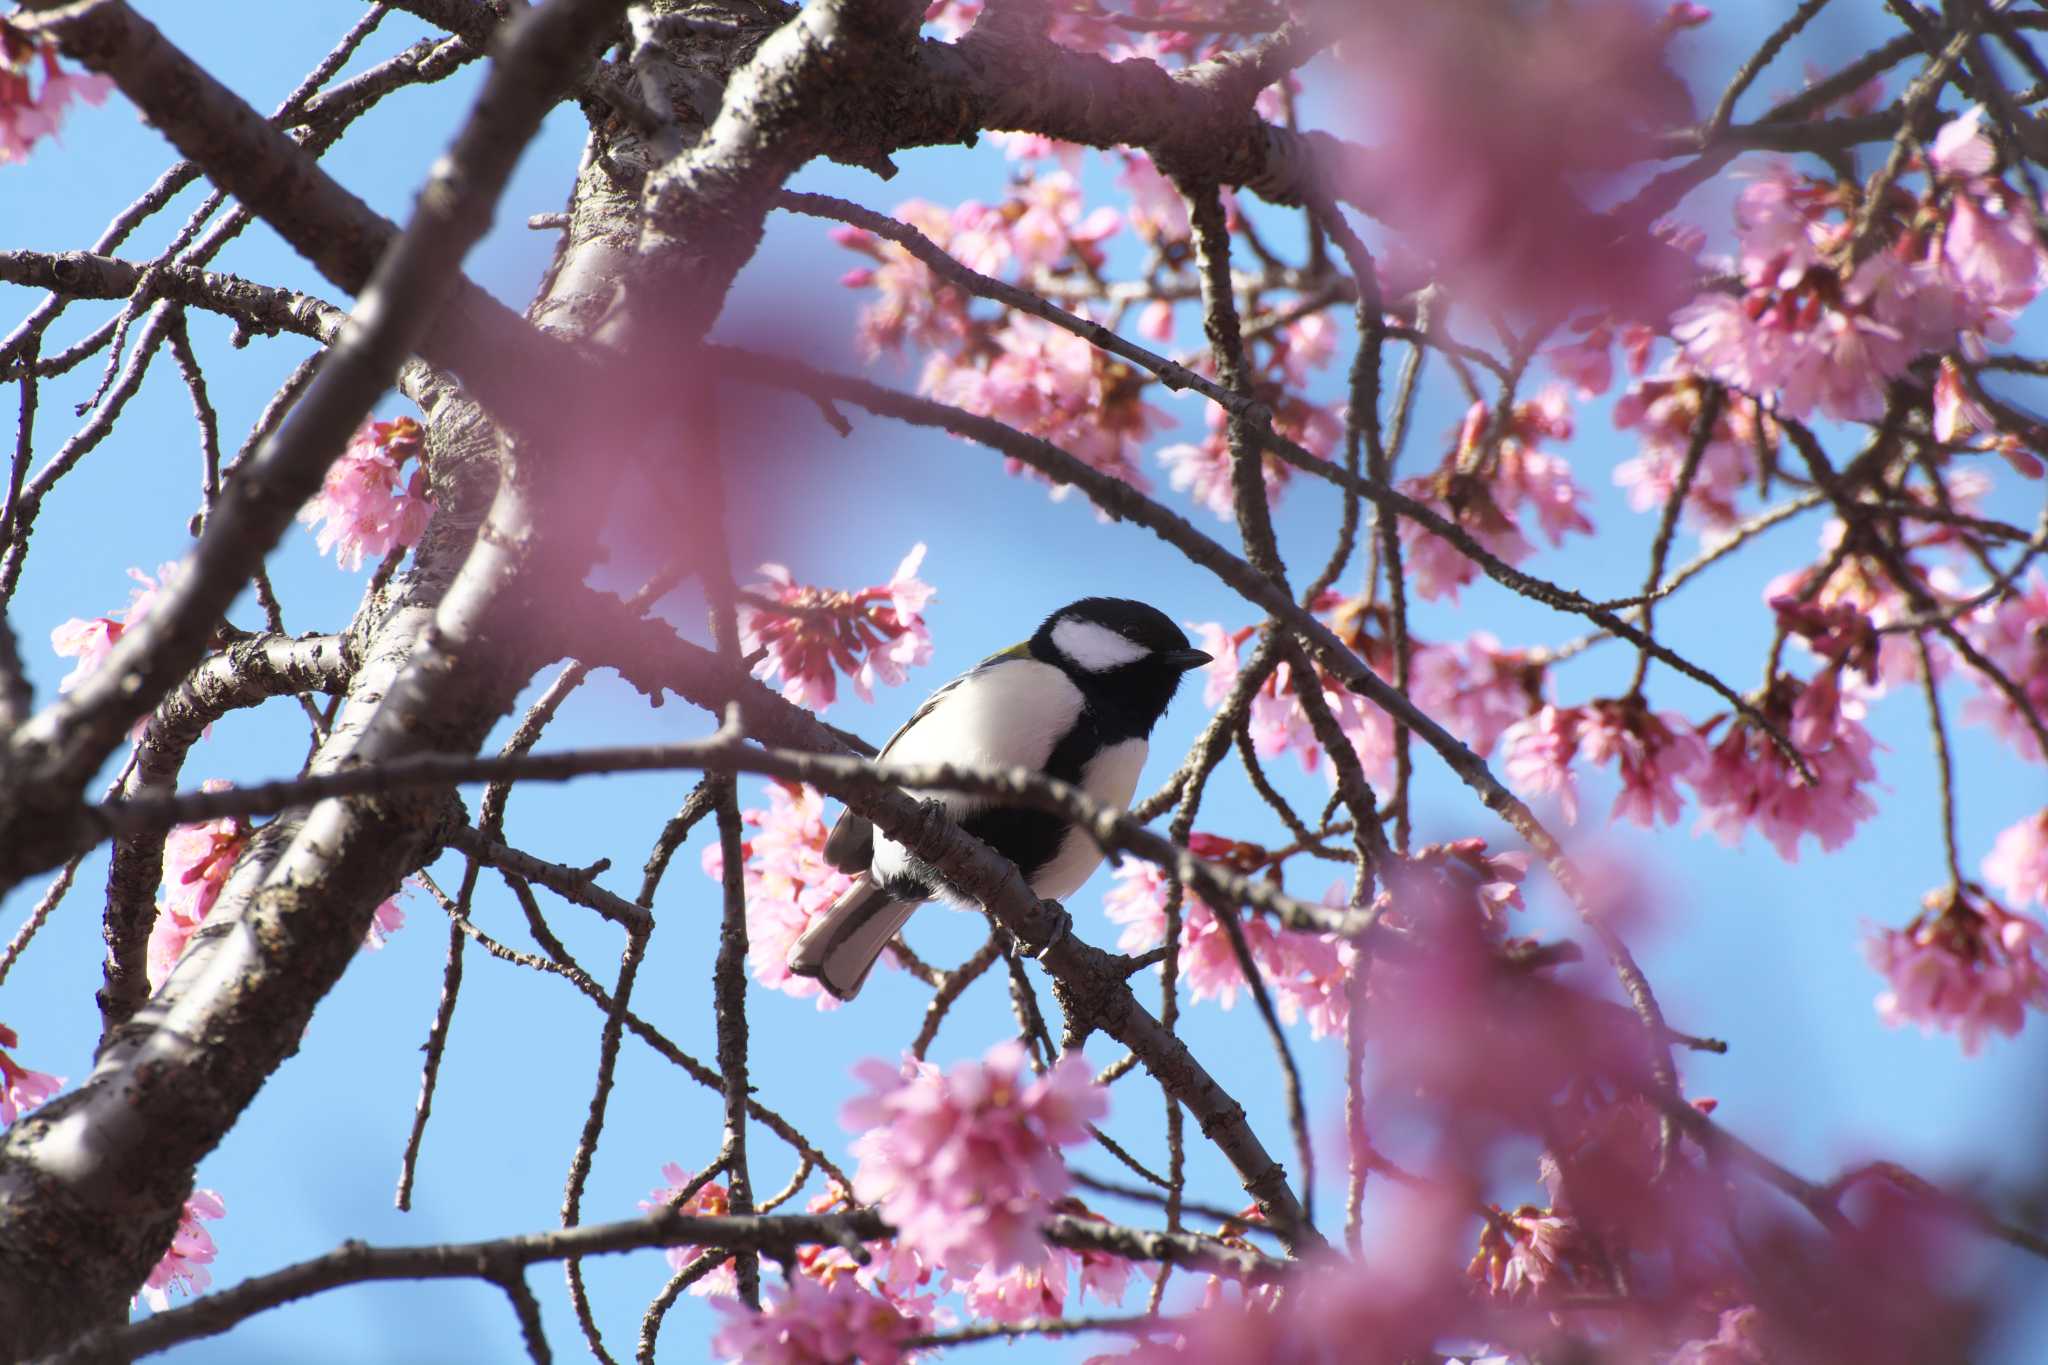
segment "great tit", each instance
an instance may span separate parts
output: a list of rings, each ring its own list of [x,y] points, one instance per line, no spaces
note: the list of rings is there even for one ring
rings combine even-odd
[[[895,763],[1024,766],[1076,785],[1096,800],[1120,809],[1130,802],[1147,753],[1147,738],[1188,670],[1211,661],[1163,612],[1137,601],[1091,596],[1053,612],[1027,641],[992,656],[935,691],[884,747],[879,758]],[[848,810],[836,823],[825,844],[826,860],[856,880],[790,947],[789,970],[815,978],[836,997],[849,1000],[859,991],[876,959],[919,903],[937,898],[962,908],[974,908],[899,844],[876,835],[871,823]],[[1075,893],[1097,867],[1103,854],[1091,838],[1060,816],[958,793],[915,792],[942,801],[963,828],[1015,863],[1035,895],[1056,900]]]

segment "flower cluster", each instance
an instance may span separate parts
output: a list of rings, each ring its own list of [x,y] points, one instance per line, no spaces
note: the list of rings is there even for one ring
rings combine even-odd
[[[908,1058],[899,1069],[878,1061],[864,1062],[855,1073],[870,1089],[844,1106],[843,1123],[860,1134],[852,1146],[860,1161],[854,1184],[863,1201],[878,1203],[906,1246],[960,1276],[987,1265],[1000,1272],[1043,1257],[1039,1226],[1067,1189],[1069,1177],[1058,1148],[1088,1139],[1089,1123],[1107,1113],[1108,1100],[1079,1053],[1068,1053],[1044,1076],[1030,1078],[1022,1046],[1012,1042],[997,1045],[981,1062],[965,1061],[946,1071]]]
[[[1616,762],[1622,786],[1611,816],[1653,829],[1657,823],[1676,823],[1683,805],[1676,782],[1691,781],[1707,761],[1706,745],[1689,722],[1671,713],[1652,713],[1639,695],[1597,701],[1576,707],[1548,705],[1504,732],[1505,769],[1510,781],[1527,794],[1557,794],[1568,822],[1577,821],[1577,796],[1570,763],[1582,752],[1593,764]]]
[[[334,551],[337,567],[350,572],[360,569],[365,559],[380,560],[395,548],[412,548],[424,533],[433,508],[424,457],[425,431],[415,419],[403,416],[390,421],[367,421],[352,437],[327,472],[321,490],[298,512],[298,519],[310,527],[319,527],[317,542],[321,555]],[[419,459],[409,478],[403,475],[406,460]]]
[[[65,1078],[26,1069],[18,1064],[5,1049],[19,1047],[19,1037],[12,1028],[0,1023],[0,1127],[11,1125],[20,1115],[41,1105],[62,1088]]]
[[[1983,341],[2010,336],[2009,320],[2040,291],[2048,267],[2023,198],[1990,173],[1996,153],[1981,131],[1981,109],[1946,124],[1929,149],[1928,189],[1919,197],[1897,188],[1873,221],[1874,238],[1859,235],[1859,217],[1834,185],[1774,164],[1748,185],[1737,203],[1739,295],[1704,294],[1672,316],[1672,330],[1691,362],[1707,375],[1754,395],[1772,394],[1778,411],[1802,419],[1815,410],[1836,420],[1875,420],[1883,415],[1887,388],[1919,354],[1962,348],[1980,354]]]
[[[1539,1294],[1550,1289],[1571,1289],[1593,1281],[1588,1250],[1575,1220],[1552,1209],[1525,1204],[1509,1213],[1493,1207],[1484,1225],[1478,1247],[1466,1273],[1492,1293],[1510,1298]]]
[[[969,313],[969,301],[898,244],[857,228],[838,228],[833,238],[874,261],[842,277],[849,287],[876,289],[879,298],[862,311],[857,334],[869,356],[900,351],[908,341],[929,349],[919,384],[919,392],[1043,437],[1096,468],[1144,490],[1150,486],[1137,461],[1141,446],[1169,423],[1164,413],[1142,399],[1141,377],[1076,334],[1027,314],[1008,312],[992,322]],[[1106,208],[1084,213],[1077,181],[1064,171],[1026,178],[1010,199],[998,207],[969,201],[949,211],[919,200],[900,205],[895,214],[967,266],[989,276],[1012,269],[1027,282],[1097,269],[1103,261],[1100,242],[1120,228],[1120,215]]]
[[[1637,431],[1642,444],[1637,454],[1615,466],[1614,483],[1627,490],[1631,507],[1639,513],[1661,509],[1677,490],[1702,414],[1709,386],[1699,377],[1672,366],[1657,376],[1636,381],[1616,402],[1613,412],[1615,427]],[[1726,531],[1738,522],[1737,494],[1756,477],[1759,453],[1776,449],[1778,430],[1754,398],[1728,393],[1708,431],[1690,481],[1686,484],[1682,512],[1687,523],[1709,531]]]
[[[674,1201],[696,1178],[675,1163],[665,1163],[661,1173],[668,1183],[653,1190],[647,1199],[638,1202],[638,1207],[649,1214],[669,1211],[692,1216],[724,1216],[730,1209],[727,1186],[713,1181],[707,1182],[679,1205]],[[688,1285],[688,1292],[694,1296],[731,1296],[737,1294],[737,1279],[734,1261],[729,1258]],[[694,1259],[700,1248],[678,1246],[667,1248],[666,1259],[672,1268],[680,1272]]]
[[[761,654],[753,673],[765,681],[783,678],[782,695],[794,703],[822,711],[837,698],[837,673],[846,674],[860,698],[871,702],[876,681],[895,686],[906,680],[906,668],[926,663],[933,647],[922,613],[936,590],[916,577],[926,551],[921,542],[907,554],[887,583],[846,592],[796,583],[786,567],[771,563],[760,566],[768,581],[752,584],[740,612],[741,647],[750,655]]]
[[[1251,393],[1273,411],[1273,430],[1319,457],[1329,459],[1344,433],[1340,410],[1301,399],[1298,393],[1310,370],[1325,367],[1335,353],[1335,327],[1325,315],[1313,313],[1257,337],[1247,356],[1255,372]],[[1227,438],[1228,416],[1220,406],[1210,404],[1207,411],[1208,433],[1201,442],[1172,444],[1159,450],[1157,459],[1168,469],[1170,485],[1177,491],[1186,491],[1225,521],[1234,517],[1232,461]],[[1276,502],[1290,480],[1293,468],[1268,452],[1260,456],[1262,478],[1269,503]]]
[[[1277,928],[1258,916],[1241,916],[1238,924],[1249,956],[1273,998],[1275,1007],[1284,1023],[1307,1017],[1313,1037],[1341,1036],[1348,1014],[1347,987],[1356,950],[1336,937]],[[1195,1001],[1214,999],[1227,1010],[1249,986],[1225,925],[1199,895],[1183,893],[1177,972]],[[1130,858],[1115,869],[1115,885],[1105,894],[1104,909],[1111,921],[1124,927],[1117,943],[1123,952],[1138,955],[1160,945],[1166,938],[1168,880],[1155,864]],[[1198,833],[1191,837],[1190,848],[1200,856],[1214,857],[1223,852],[1239,861],[1246,850],[1256,859],[1264,854],[1253,846]],[[1348,888],[1338,887],[1332,892],[1338,905]]]
[[[1797,861],[1799,838],[1810,833],[1830,853],[1846,844],[1859,824],[1877,811],[1866,787],[1877,776],[1870,756],[1876,743],[1861,723],[1862,704],[1842,693],[1832,669],[1805,683],[1783,676],[1759,699],[1758,710],[1787,736],[1817,779],[1810,786],[1770,736],[1741,716],[1729,716],[1727,731],[1711,745],[1706,766],[1692,780],[1702,813],[1698,829],[1711,831],[1730,847],[1754,826],[1787,861]]]
[[[196,1189],[183,1205],[178,1226],[170,1246],[149,1274],[136,1297],[137,1301],[147,1301],[153,1310],[160,1312],[169,1309],[171,1291],[176,1290],[188,1295],[198,1295],[211,1285],[211,1274],[207,1267],[216,1257],[216,1246],[211,1236],[201,1224],[203,1220],[214,1220],[225,1216],[225,1205],[219,1194],[209,1189]]]
[[[767,1293],[758,1313],[735,1299],[716,1302],[722,1321],[710,1344],[718,1358],[750,1365],[830,1365],[854,1361],[869,1365],[896,1365],[912,1356],[904,1342],[927,1330],[927,1324],[885,1298],[870,1292],[849,1277],[821,1280],[797,1274]]]
[[[137,583],[126,608],[92,619],[72,618],[51,630],[52,648],[59,656],[76,658],[74,668],[59,682],[59,692],[68,692],[99,668],[125,631],[140,624],[154,609],[159,599],[176,584],[183,571],[181,563],[169,562],[160,565],[155,577],[131,567],[127,575]]]
[[[1450,453],[1433,474],[1403,481],[1402,491],[1436,510],[1496,557],[1513,566],[1533,555],[1535,546],[1523,535],[1521,517],[1529,510],[1553,547],[1571,532],[1590,534],[1594,528],[1579,506],[1585,496],[1573,480],[1568,462],[1539,446],[1539,441],[1570,438],[1574,427],[1565,394],[1553,388],[1534,401],[1516,403],[1496,431],[1489,408],[1475,401],[1457,430]],[[1461,549],[1410,519],[1402,519],[1400,531],[1409,582],[1420,597],[1457,599],[1459,589],[1473,581],[1479,570]]]
[[[2035,717],[2048,716],[2048,579],[2038,569],[2030,572],[2025,590],[1978,609],[1964,624],[1964,633],[1979,652],[2005,675],[2023,696]],[[1974,671],[1982,692],[1964,703],[1964,719],[1990,725],[2020,757],[2037,762],[2048,761],[2034,728],[2010,696]]]
[[[56,43],[48,39],[33,39],[0,19],[0,166],[25,159],[39,138],[55,135],[70,104],[78,99],[95,106],[102,104],[115,85],[105,76],[70,73],[59,68]],[[33,78],[38,61],[41,67],[41,89],[35,89]]]
[[[758,983],[798,998],[816,997],[820,1009],[835,1009],[841,1003],[812,978],[789,972],[787,954],[815,917],[827,911],[854,880],[825,861],[823,850],[828,832],[823,820],[824,798],[813,788],[772,783],[768,784],[769,807],[742,811],[743,820],[758,831],[743,843],[749,964]],[[715,880],[723,876],[722,848],[713,842],[703,853],[703,871]]]
[[[1902,930],[1884,928],[1865,942],[1872,965],[1886,977],[1889,987],[1876,1001],[1879,1016],[1890,1026],[1913,1022],[1927,1031],[1954,1031],[1966,1055],[1975,1055],[1989,1031],[2013,1037],[2023,1025],[2027,1008],[2048,1009],[2048,963],[2041,954],[2048,945],[2048,927],[2030,917],[2016,915],[1975,889],[1956,888],[1929,894],[1925,911]]]
[[[1984,878],[1997,886],[2012,904],[2033,903],[2048,909],[2048,807],[2000,833],[1981,865]]]
[[[210,821],[174,826],[164,839],[162,893],[148,943],[148,981],[152,991],[160,987],[182,957],[193,934],[210,915],[253,831],[240,817],[223,817]],[[380,950],[406,919],[396,893],[376,906],[361,946],[368,950]],[[209,778],[202,789],[211,792],[227,790],[231,783]]]

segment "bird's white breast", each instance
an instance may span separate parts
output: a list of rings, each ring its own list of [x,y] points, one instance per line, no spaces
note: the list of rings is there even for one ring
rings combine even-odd
[[[1120,810],[1129,805],[1148,752],[1147,739],[1132,738],[1104,748],[1082,770],[1080,787],[1096,800]],[[1057,855],[1033,878],[1032,889],[1041,897],[1059,900],[1071,895],[1083,885],[1102,860],[1102,851],[1092,838],[1077,828],[1070,827]]]
[[[917,765],[948,763],[989,767],[1019,766],[1042,770],[1060,739],[1071,729],[1085,702],[1079,690],[1060,668],[1027,658],[1005,661],[971,674],[944,694],[931,711],[892,742],[883,758],[890,764]],[[905,870],[905,851],[893,841],[878,837],[871,867],[877,878],[885,882]],[[957,820],[990,803],[987,799],[960,793],[911,792],[914,796],[938,796]],[[1134,768],[1125,801],[1136,782]]]

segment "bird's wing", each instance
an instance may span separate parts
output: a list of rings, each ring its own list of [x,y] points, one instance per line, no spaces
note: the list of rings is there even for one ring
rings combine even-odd
[[[823,850],[826,861],[838,871],[856,875],[867,870],[873,858],[873,828],[869,821],[848,810],[843,812],[828,836]],[[952,679],[931,693],[913,714],[891,737],[876,757],[885,761],[899,740],[933,712],[945,697],[969,678],[987,669],[1006,662],[1029,658],[1028,642],[1021,642],[986,658],[966,672]]]

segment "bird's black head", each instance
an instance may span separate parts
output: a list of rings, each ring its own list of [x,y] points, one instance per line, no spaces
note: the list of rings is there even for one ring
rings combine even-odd
[[[1060,609],[1046,619],[1029,642],[1031,655],[1064,670],[1113,729],[1134,736],[1146,735],[1169,704],[1183,674],[1211,660],[1211,655],[1191,647],[1183,631],[1165,614],[1147,604],[1127,599],[1088,597]]]

